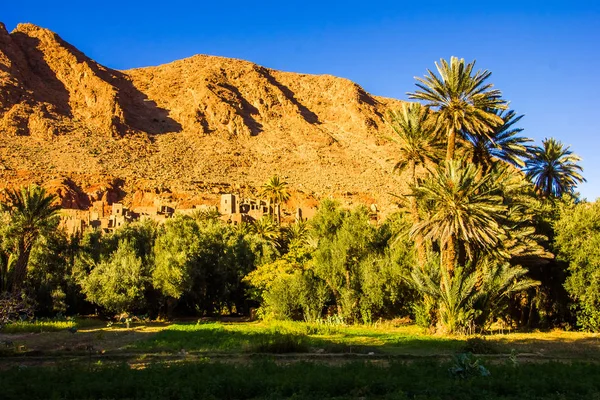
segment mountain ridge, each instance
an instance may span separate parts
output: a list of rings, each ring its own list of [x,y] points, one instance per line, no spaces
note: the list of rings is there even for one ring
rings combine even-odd
[[[400,191],[404,180],[392,173],[395,146],[382,138],[392,133],[383,118],[389,109],[399,107],[401,101],[371,95],[353,81],[328,75],[313,75],[273,70],[248,61],[217,56],[197,55],[158,66],[119,71],[105,67],[86,56],[55,33],[31,24],[20,24],[10,33],[0,24],[0,174],[6,187],[35,182],[55,182],[64,203],[81,207],[100,197],[120,199],[134,204],[140,193],[165,193],[176,201],[211,203],[219,193],[236,190],[252,193],[274,172],[284,176],[299,198],[339,197],[349,203],[361,202],[374,203],[393,208],[395,200],[387,193]],[[82,198],[73,200],[74,191]],[[98,188],[105,188],[104,194],[98,194]]]

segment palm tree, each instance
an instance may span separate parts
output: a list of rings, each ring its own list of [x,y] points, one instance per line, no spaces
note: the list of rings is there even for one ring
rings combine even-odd
[[[16,252],[18,255],[16,259],[12,276],[12,285],[13,291],[17,291],[21,288],[26,276],[30,253],[35,243],[40,236],[48,233],[57,228],[59,220],[58,211],[60,207],[54,204],[56,197],[52,195],[48,195],[44,189],[38,186],[33,185],[28,187],[24,187],[19,190],[8,191],[6,202],[1,205],[3,210],[10,214],[10,223],[9,234],[15,241]]]
[[[438,163],[441,159],[441,155],[442,143],[436,131],[436,127],[433,123],[430,110],[418,103],[403,103],[401,109],[397,111],[389,111],[389,117],[391,126],[397,136],[397,140],[391,139],[398,143],[399,159],[394,168],[394,170],[402,171],[408,169],[411,177],[411,181],[416,185],[416,170],[417,166],[423,166],[433,163]]]
[[[492,89],[493,85],[485,81],[492,75],[488,70],[473,72],[475,61],[465,65],[465,60],[452,56],[449,64],[444,58],[436,65],[439,76],[430,70],[424,78],[414,77],[419,82],[415,85],[420,89],[413,93],[408,93],[408,98],[425,101],[427,106],[431,107],[437,111],[438,126],[445,131],[448,140],[447,147],[446,160],[454,159],[456,136],[464,131],[473,132],[481,135],[490,136],[494,128],[504,122],[494,111],[506,109],[506,101],[501,98],[501,92],[496,89]]]
[[[478,272],[481,276],[477,279],[482,282],[476,304],[481,313],[477,318],[481,327],[485,328],[492,323],[494,319],[500,315],[508,305],[508,299],[515,294],[540,285],[540,282],[529,278],[526,276],[529,271],[521,266],[513,266],[506,262],[501,262],[485,260],[478,268]]]
[[[299,246],[307,244],[310,234],[308,222],[300,220],[286,227],[283,232],[286,240],[289,246],[299,245]]]
[[[577,184],[586,181],[579,172],[583,172],[583,168],[576,163],[582,159],[573,153],[559,141],[550,138],[542,141],[543,147],[536,146],[531,149],[532,154],[529,160],[527,160],[525,170],[527,176],[534,184],[538,192],[546,198],[552,196],[559,197],[565,193],[572,193]]]
[[[512,127],[524,116],[516,116],[515,111],[511,110],[506,113],[502,110],[495,113],[502,119],[503,123],[493,129],[489,135],[480,135],[476,133],[464,132],[464,136],[472,145],[467,151],[471,158],[472,162],[483,167],[483,172],[489,172],[494,161],[494,159],[501,160],[516,167],[524,167],[525,163],[523,160],[527,158],[529,148],[527,144],[531,139],[517,135],[524,129]]]
[[[268,243],[274,248],[279,247],[280,229],[277,223],[269,216],[264,216],[257,220],[253,221],[251,228],[251,232],[255,234],[264,240]]]
[[[439,278],[439,284],[429,275],[417,269],[413,269],[411,276],[411,282],[417,291],[423,295],[428,296],[436,302],[439,307],[439,315],[440,323],[447,333],[455,333],[473,323],[476,316],[476,311],[472,306],[478,296],[476,285],[477,278],[475,274],[468,273],[467,268],[459,267],[454,275],[447,270],[442,268]]]
[[[393,170],[401,171],[408,169],[413,186],[417,184],[416,167],[436,163],[441,160],[441,153],[443,146],[435,126],[432,122],[430,110],[418,103],[403,103],[400,111],[389,111],[390,122],[398,140],[392,139],[398,143],[399,159]],[[425,250],[422,236],[418,234],[415,238],[419,262],[422,267],[425,261]],[[409,199],[411,212],[414,224],[420,223],[420,218],[415,198],[410,194]]]
[[[480,167],[460,161],[447,161],[438,167],[422,185],[414,187],[416,198],[429,210],[429,216],[411,229],[411,236],[421,234],[426,239],[438,241],[442,255],[442,261],[451,275],[457,260],[458,245],[463,244],[468,258],[472,258],[474,249],[484,249],[494,247],[497,243],[502,230],[497,221],[501,218],[506,209],[489,175],[482,176]]]
[[[287,189],[288,184],[284,181],[280,180],[279,176],[273,175],[263,186],[260,195],[266,197],[270,203],[275,205],[277,209],[277,222],[280,223],[280,205],[285,202],[291,197]]]

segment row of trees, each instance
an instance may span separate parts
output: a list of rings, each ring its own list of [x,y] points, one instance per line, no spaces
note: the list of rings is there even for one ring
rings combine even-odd
[[[508,103],[487,79],[492,75],[489,71],[474,71],[474,64],[452,56],[450,62],[443,60],[436,64],[437,74],[429,70],[425,77],[417,79],[417,90],[408,96],[423,103],[404,104],[399,111],[390,113],[390,120],[399,141],[400,156],[396,169],[407,169],[412,183],[405,194],[409,199],[412,221],[410,233],[417,246],[418,262],[411,275],[413,287],[421,294],[422,307],[429,311],[431,325],[443,330],[453,332],[474,326],[485,327],[485,315],[495,312],[489,301],[494,296],[508,297],[541,284],[525,277],[529,269],[522,267],[528,262],[544,263],[546,234],[540,227],[537,219],[544,202],[552,202],[564,195],[571,196],[577,183],[584,181],[577,157],[555,139],[545,139],[542,147],[528,145],[532,140],[520,136],[521,130],[513,126],[523,117],[508,109]],[[493,282],[498,288],[485,287]],[[432,263],[437,257],[439,265]]]
[[[525,240],[522,233],[513,233],[519,238],[497,250],[493,257],[485,256],[448,270],[436,245],[425,240],[425,264],[421,263],[415,246],[412,216],[401,212],[391,216],[379,225],[373,224],[369,211],[364,206],[347,211],[334,201],[324,200],[313,220],[281,227],[268,217],[250,225],[233,226],[223,223],[213,212],[177,217],[160,226],[148,220],[128,225],[110,234],[88,231],[81,237],[67,237],[55,227],[39,234],[30,253],[25,281],[19,287],[14,279],[15,257],[7,256],[19,242],[14,224],[22,220],[14,213],[7,213],[2,238],[1,278],[5,289],[18,288],[35,300],[37,315],[85,313],[119,314],[124,312],[150,315],[211,315],[234,312],[247,314],[250,308],[259,306],[263,317],[314,320],[331,315],[348,322],[369,322],[382,318],[410,315],[424,326],[439,325],[450,331],[487,327],[498,318],[513,324],[558,324],[572,321],[570,310],[559,306],[570,302],[581,326],[587,329],[599,330],[597,259],[597,240],[600,236],[600,209],[597,205],[557,199],[532,203],[533,229],[549,233]],[[34,192],[46,198],[41,188],[29,188],[16,195],[21,196]],[[543,250],[547,246],[560,256],[556,259]],[[564,283],[571,296],[571,302],[562,292]],[[11,302],[7,304],[18,312],[26,311]]]
[[[376,226],[363,206],[348,211],[329,199],[321,203],[314,219],[282,227],[269,216],[248,225],[233,226],[222,223],[216,213],[201,213],[188,217],[176,217],[160,227],[148,221],[133,223],[107,236],[91,230],[80,237],[68,238],[57,230],[58,218],[52,197],[36,186],[9,193],[4,203],[0,239],[0,276],[2,290],[15,296],[22,291],[37,300],[38,313],[87,312],[160,314],[189,313],[204,315],[226,312],[247,313],[250,307],[260,306],[263,317],[315,320],[330,315],[348,322],[368,322],[381,318],[410,315],[421,325],[447,332],[487,329],[497,318],[514,325],[559,324],[578,322],[584,329],[600,329],[596,240],[600,227],[597,205],[578,201],[573,188],[582,180],[579,158],[554,138],[544,140],[541,147],[533,146],[515,125],[522,118],[508,108],[500,93],[488,83],[489,71],[474,71],[474,64],[453,57],[436,65],[438,70],[418,79],[418,90],[408,95],[424,103],[406,104],[388,115],[399,153],[396,168],[410,185],[398,196],[402,210]],[[276,206],[290,198],[285,182],[274,176],[261,191]]]

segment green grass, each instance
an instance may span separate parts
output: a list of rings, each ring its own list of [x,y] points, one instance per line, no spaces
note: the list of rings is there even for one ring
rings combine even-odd
[[[423,334],[419,328],[412,326],[395,328],[385,327],[381,328],[362,326],[336,326],[321,324],[310,324],[298,322],[281,322],[259,323],[239,323],[173,324],[149,338],[135,343],[134,348],[147,351],[179,351],[183,349],[194,352],[304,352],[312,350],[321,350],[328,353],[352,353],[407,354],[432,355],[441,353],[450,354],[464,346],[464,341],[453,338],[431,336]],[[275,350],[268,351],[270,347]]]
[[[46,320],[24,321],[15,322],[5,325],[0,329],[0,333],[6,334],[29,333],[60,332],[72,328],[81,329],[97,327],[105,325],[105,322],[95,319],[74,318],[76,319]]]
[[[300,399],[347,398],[392,399],[505,399],[554,399],[558,400],[583,399],[600,399],[600,365],[577,363],[572,364],[554,363],[511,365],[488,365],[491,376],[462,379],[451,376],[448,371],[451,364],[432,362],[395,363],[387,365],[367,363],[348,363],[341,365],[327,365],[315,363],[297,363],[282,365],[267,361],[239,365],[205,362],[164,365],[151,365],[144,369],[130,369],[127,365],[109,366],[93,365],[87,368],[76,368],[68,366],[41,368],[14,368],[0,373],[3,399],[98,399]]]

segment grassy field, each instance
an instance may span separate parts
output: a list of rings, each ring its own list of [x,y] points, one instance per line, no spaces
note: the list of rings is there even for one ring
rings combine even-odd
[[[149,398],[302,398],[511,399],[523,398],[578,399],[600,399],[600,335],[578,332],[553,331],[488,335],[484,337],[454,337],[431,335],[413,325],[350,326],[291,322],[226,322],[134,323],[128,328],[123,324],[108,325],[100,320],[75,320],[71,321],[42,321],[5,326],[0,332],[0,382],[3,398]],[[466,366],[453,361],[456,354],[477,353]],[[475,357],[490,371],[491,376],[480,376]],[[450,371],[458,366],[471,369],[465,378]],[[22,387],[27,387],[27,396],[23,395]]]
[[[507,365],[489,365],[490,376],[453,376],[449,371],[454,366],[450,363],[426,362],[399,363],[395,362],[385,366],[370,362],[355,362],[342,365],[331,365],[304,362],[282,365],[269,361],[263,361],[237,365],[201,361],[193,363],[158,364],[142,369],[133,369],[126,365],[78,367],[68,365],[43,368],[14,368],[0,374],[3,399],[256,399],[321,399],[325,398],[346,399],[548,399],[600,399],[600,366],[596,364],[568,364],[551,362],[542,364]]]
[[[447,357],[459,352],[469,352],[481,354],[507,354],[514,352],[530,358],[586,360],[600,360],[600,335],[580,332],[554,331],[487,335],[483,337],[449,336],[431,335],[414,325],[395,326],[388,324],[365,326],[351,326],[294,322],[237,322],[133,323],[129,329],[122,323],[109,326],[100,320],[77,319],[70,321],[42,321],[7,325],[0,330],[0,345],[4,343],[1,350],[5,356],[32,355],[49,357],[73,354],[83,351],[87,356],[92,351],[95,355],[142,354],[159,354],[234,355],[258,353],[271,353],[332,354],[337,355],[352,354],[397,357]],[[11,359],[4,357],[0,362]]]

